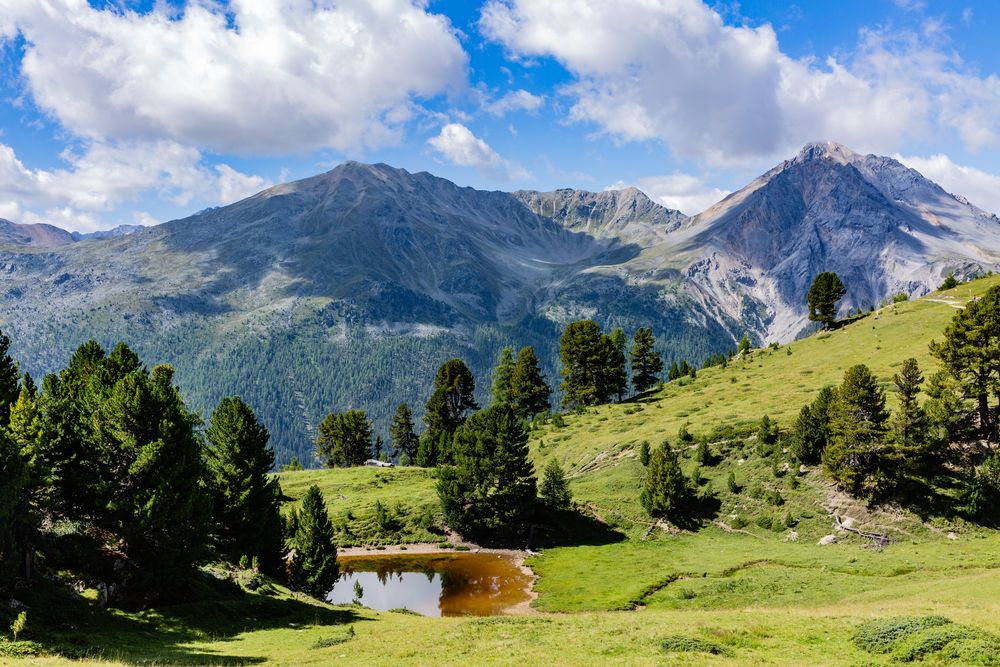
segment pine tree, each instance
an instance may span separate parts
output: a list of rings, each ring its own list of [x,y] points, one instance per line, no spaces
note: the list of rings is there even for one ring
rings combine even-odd
[[[888,413],[885,407],[885,396],[876,378],[866,365],[856,365],[846,371],[842,383],[836,393],[836,399],[831,411],[830,438],[823,454],[823,465],[828,474],[851,493],[872,497],[888,490],[892,483],[893,469],[892,450],[886,447]]]
[[[677,512],[687,493],[687,483],[682,471],[676,454],[666,440],[651,453],[640,498],[641,504],[651,517],[665,517]]]
[[[491,404],[500,403],[511,403],[512,395],[512,378],[515,368],[514,349],[509,346],[502,348],[498,362],[493,371],[491,389]]]
[[[616,396],[619,402],[623,399],[628,385],[628,375],[626,367],[626,352],[627,340],[622,328],[615,328],[611,334],[603,337],[605,352],[605,359],[601,381],[607,393],[607,397]]]
[[[650,445],[647,440],[643,440],[640,445],[639,454],[639,458],[640,464],[644,467],[648,466],[650,458]]]
[[[463,533],[476,533],[495,531],[517,531],[524,526],[530,516],[536,497],[536,482],[527,444],[528,436],[524,423],[508,405],[498,404],[474,414],[455,434],[453,446],[453,464],[441,469],[437,489],[446,521],[453,529]]]
[[[903,362],[899,372],[893,376],[893,382],[899,395],[899,406],[894,416],[892,425],[895,443],[908,463],[923,455],[927,438],[928,424],[926,414],[917,399],[924,378],[921,374],[917,360],[910,357]]]
[[[23,518],[21,511],[22,497],[27,481],[27,469],[19,449],[12,439],[0,430],[0,591],[8,591],[16,576],[20,559],[17,541],[17,529]]]
[[[817,396],[813,403],[802,407],[793,427],[790,450],[795,457],[804,463],[811,464],[818,463],[821,459],[830,437],[831,410],[835,397],[835,393],[833,387],[824,387]]]
[[[414,424],[412,416],[412,412],[406,403],[400,403],[390,425],[390,437],[392,444],[394,456],[401,458],[404,454],[410,462],[416,461],[419,440],[414,431]]]
[[[545,505],[556,510],[567,510],[571,506],[572,498],[564,473],[557,459],[553,458],[544,469],[542,481],[540,487],[540,497]]]
[[[837,302],[846,294],[846,288],[837,274],[832,272],[822,272],[816,276],[807,294],[807,301],[809,309],[809,320],[821,322],[825,329],[831,328],[835,322]]]
[[[751,348],[751,343],[748,337],[745,334],[739,341],[737,350],[738,354],[742,356],[750,352]]]
[[[676,360],[672,362],[670,368],[668,372],[668,380],[673,381],[679,379],[682,375],[680,369]]]
[[[475,386],[474,376],[461,359],[453,359],[446,362],[439,368],[435,380],[433,393],[427,404],[424,419],[427,431],[437,440],[443,434],[451,435],[464,423],[467,413],[479,408],[474,398]]]
[[[990,405],[990,396],[997,393],[994,388],[1000,385],[1000,292],[1000,286],[991,287],[978,301],[969,302],[964,309],[958,311],[944,333],[944,340],[940,343],[933,341],[930,347],[932,353],[961,385],[966,398],[976,401],[979,419],[980,437],[992,441],[996,441],[997,433],[993,410]]]
[[[632,382],[636,392],[641,393],[649,389],[657,383],[659,375],[662,371],[663,364],[660,355],[655,349],[655,340],[651,328],[641,326],[635,333],[631,352]]]
[[[423,467],[435,467],[438,463],[438,440],[428,433],[424,433],[419,439],[417,452],[414,461],[416,466]]]
[[[318,428],[318,434],[315,444],[318,455],[326,467],[331,468],[335,467],[363,465],[372,455],[373,447],[371,425],[365,412],[361,410],[349,410],[343,413],[332,413],[326,416]]]
[[[11,341],[6,335],[0,332],[0,427],[6,426],[10,413],[10,407],[17,399],[20,389],[20,374],[17,363],[13,360],[9,353]]]
[[[289,581],[292,587],[318,599],[324,600],[339,576],[333,526],[330,520],[326,504],[318,486],[312,484],[306,492],[299,510],[293,512],[289,522],[292,533],[290,540],[294,553],[288,568]]]
[[[269,475],[274,463],[274,451],[268,444],[270,436],[266,428],[260,424],[251,408],[238,397],[222,398],[212,417],[205,434],[208,443],[207,456],[208,476],[213,497],[217,532],[222,550],[235,560],[244,555],[257,558],[264,573],[277,574],[280,568],[283,544],[283,526],[279,510],[282,494],[278,479]]]
[[[549,409],[551,391],[542,374],[539,361],[532,346],[528,346],[519,350],[515,367],[511,379],[511,385],[512,405],[516,413],[524,419],[529,419]]]
[[[585,320],[568,324],[561,337],[560,343],[561,373],[563,380],[560,388],[563,393],[562,403],[564,407],[596,405],[606,401],[606,392],[600,385],[603,368],[606,362],[606,352],[599,326],[593,321]]]
[[[134,574],[134,587],[145,593],[161,591],[172,584],[176,577],[186,576],[201,557],[207,536],[210,500],[203,481],[206,477],[201,445],[194,431],[198,418],[187,411],[172,381],[173,368],[160,365],[150,374],[144,369],[133,370],[117,381],[93,416],[93,442],[99,453],[102,473],[97,491],[98,505],[97,523],[120,537],[131,567],[125,572]]]

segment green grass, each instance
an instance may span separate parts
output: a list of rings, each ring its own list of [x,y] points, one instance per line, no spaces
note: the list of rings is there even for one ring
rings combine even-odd
[[[97,612],[86,599],[74,599],[65,616],[89,620],[76,631],[57,630],[50,637],[29,629],[26,640],[82,649],[77,654],[130,664],[349,664],[394,665],[456,664],[655,665],[671,660],[685,664],[860,665],[903,659],[953,664],[986,664],[1000,632],[1000,533],[966,523],[944,512],[868,507],[837,492],[817,470],[782,469],[786,455],[763,461],[756,453],[751,426],[765,413],[785,427],[823,385],[838,383],[846,367],[864,361],[886,384],[902,359],[916,356],[927,376],[936,368],[926,348],[957,311],[942,299],[959,304],[1000,281],[989,277],[925,299],[894,304],[839,330],[754,354],[725,368],[701,369],[695,382],[675,383],[635,401],[565,415],[565,427],[547,424],[532,431],[531,450],[537,470],[555,456],[568,472],[577,507],[593,519],[561,546],[547,547],[527,562],[537,574],[535,616],[429,619],[410,614],[318,606],[275,586],[270,595],[219,593],[214,601],[138,614]],[[327,499],[341,545],[441,541],[441,535],[425,527],[428,512],[439,522],[432,470],[361,468],[280,474],[283,492],[295,503],[310,484],[318,484]],[[637,502],[643,471],[636,457],[641,440],[675,442],[683,425],[697,436],[711,436],[712,462],[701,466],[707,516],[677,532],[654,529]],[[881,552],[862,538],[833,530],[831,511],[891,536],[893,542]],[[389,530],[373,521],[376,500],[396,512],[400,520]],[[914,628],[897,618],[946,617],[950,623]],[[696,465],[694,446],[681,449],[681,465],[689,475]],[[838,543],[821,547],[816,542],[828,533],[837,535]],[[725,480],[733,472],[741,491],[732,494]],[[34,664],[63,664],[62,657],[41,657]],[[952,490],[942,489],[940,506],[948,506]],[[88,659],[73,664],[102,664]]]

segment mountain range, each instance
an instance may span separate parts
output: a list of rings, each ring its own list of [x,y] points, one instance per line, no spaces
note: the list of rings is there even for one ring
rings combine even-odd
[[[107,345],[124,339],[151,363],[171,362],[190,402],[205,413],[225,394],[243,393],[271,429],[280,462],[294,455],[308,461],[314,426],[327,412],[352,407],[367,409],[383,429],[398,402],[407,401],[420,413],[437,365],[454,355],[464,358],[478,375],[481,401],[496,351],[505,344],[535,345],[555,386],[558,335],[567,322],[590,317],[606,327],[652,326],[666,358],[697,360],[732,347],[744,333],[759,343],[790,340],[809,328],[803,296],[816,272],[835,270],[849,287],[841,311],[873,305],[899,292],[917,296],[936,288],[949,271],[963,278],[1000,265],[1000,221],[890,158],[857,154],[835,143],[813,144],[693,218],[656,204],[639,190],[485,192],[382,164],[345,163],[327,173],[270,188],[236,203],[148,228],[126,227],[85,237],[47,225],[20,225],[0,220],[0,327],[14,340],[14,352],[34,375],[61,367],[77,344],[92,337]]]

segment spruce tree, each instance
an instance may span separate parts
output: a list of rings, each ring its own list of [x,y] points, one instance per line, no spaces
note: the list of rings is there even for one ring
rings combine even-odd
[[[20,561],[20,553],[17,542],[17,528],[24,518],[21,512],[22,498],[27,480],[27,469],[19,449],[12,439],[0,430],[0,591],[8,592],[17,574]]]
[[[565,475],[557,459],[552,458],[546,466],[543,472],[543,478],[539,489],[542,502],[547,506],[556,510],[567,510],[571,506],[572,498]]]
[[[660,354],[655,350],[655,340],[651,328],[641,326],[635,333],[631,352],[632,382],[636,392],[641,393],[651,388],[656,384],[663,365]]]
[[[438,439],[434,438],[431,434],[425,432],[419,439],[417,452],[414,461],[416,466],[423,467],[435,467],[438,463]]]
[[[892,420],[892,429],[897,447],[901,448],[907,462],[914,462],[914,458],[922,456],[927,439],[928,424],[926,415],[917,398],[924,380],[916,359],[910,357],[902,363],[900,371],[892,377],[899,396],[899,406]]]
[[[608,335],[602,337],[605,350],[605,355],[600,382],[604,389],[606,396],[602,402],[606,402],[611,396],[616,396],[619,402],[623,399],[628,385],[628,375],[626,367],[626,352],[627,340],[622,328],[616,328]]]
[[[980,437],[992,441],[997,440],[997,430],[994,418],[994,410],[990,404],[990,395],[1000,395],[996,390],[1000,383],[1000,310],[1000,286],[991,287],[978,301],[970,301],[963,310],[958,311],[944,333],[944,340],[940,343],[933,341],[930,346],[931,352],[962,386],[965,397],[975,401],[978,412]]]
[[[442,469],[436,486],[447,524],[461,533],[516,532],[525,525],[530,516],[536,497],[536,482],[527,444],[528,434],[523,421],[517,416],[509,405],[497,404],[475,414],[455,433],[453,448],[453,464]]]
[[[419,444],[419,440],[414,431],[414,424],[412,416],[412,412],[406,403],[400,403],[394,415],[390,427],[390,438],[393,449],[393,454],[400,459],[405,455],[407,460],[412,463],[416,460]]]
[[[289,564],[289,581],[292,587],[318,599],[324,599],[336,582],[339,575],[339,568],[336,559],[336,547],[334,541],[334,532],[325,501],[318,486],[312,485],[308,489],[302,501],[300,509],[292,513],[289,523],[291,530],[290,545],[294,552]]]
[[[9,353],[11,341],[4,333],[0,332],[0,427],[6,426],[10,412],[10,407],[17,398],[20,390],[20,374],[17,363],[13,360]]]
[[[682,375],[676,359],[671,364],[670,368],[668,372],[668,380],[673,381],[679,379]]]
[[[687,493],[687,482],[681,469],[677,455],[666,440],[651,453],[640,498],[641,504],[651,517],[666,517],[677,512]]]
[[[279,509],[282,495],[277,477],[269,475],[274,463],[274,451],[269,445],[270,434],[258,421],[252,409],[238,397],[222,398],[212,417],[205,434],[208,443],[207,456],[208,477],[214,501],[214,514],[220,546],[234,561],[242,556],[257,557],[263,572],[276,575],[280,569],[283,546],[283,525]]]
[[[363,465],[373,454],[372,428],[365,412],[361,410],[349,410],[343,413],[332,413],[327,415],[318,427],[318,435],[315,443],[317,454],[327,468]]]
[[[512,393],[512,378],[515,368],[514,348],[507,346],[502,349],[497,364],[492,373],[491,396],[491,404],[500,403],[511,403]]]
[[[188,412],[172,382],[173,368],[160,365],[150,374],[144,369],[133,370],[117,381],[93,416],[93,442],[98,452],[102,473],[97,490],[99,509],[96,518],[98,524],[120,537],[130,565],[124,572],[142,593],[163,592],[178,577],[187,576],[202,555],[209,526],[210,499],[204,485],[206,473],[202,457],[202,447],[194,431],[199,419]]]
[[[545,380],[540,367],[540,363],[532,346],[527,346],[519,351],[511,380],[511,403],[516,413],[524,419],[530,419],[550,408],[550,397],[551,391]]]
[[[437,441],[443,433],[450,435],[464,423],[466,416],[470,411],[479,409],[474,397],[475,381],[471,372],[461,359],[453,359],[444,363],[439,369],[435,378],[433,393],[427,404],[424,419],[427,431]]]
[[[564,407],[597,405],[606,401],[611,392],[603,384],[606,374],[609,348],[613,348],[613,344],[606,336],[602,336],[599,326],[594,321],[586,320],[570,323],[566,328],[560,339],[561,374],[563,378],[561,389],[563,393],[562,403]]]
[[[869,368],[863,364],[851,367],[845,372],[844,379],[836,393],[836,399],[831,411],[830,438],[823,454],[823,464],[827,474],[851,493],[872,497],[884,492],[892,485],[893,469],[892,450],[886,447],[887,424],[889,416],[885,406],[885,395]]]
[[[813,403],[802,407],[793,427],[790,450],[797,459],[807,464],[815,464],[819,462],[826,447],[830,436],[831,409],[835,398],[835,393],[833,387],[824,387],[819,393]]]
[[[809,309],[809,319],[821,323],[825,329],[831,328],[835,322],[837,302],[846,294],[846,288],[837,274],[832,272],[822,272],[816,276],[807,294],[807,301]]]

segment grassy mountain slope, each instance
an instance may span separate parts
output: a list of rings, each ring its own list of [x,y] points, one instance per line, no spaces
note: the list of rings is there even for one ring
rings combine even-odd
[[[940,513],[948,498],[916,508],[865,507],[833,489],[816,470],[783,472],[756,456],[753,438],[746,437],[746,426],[767,413],[785,426],[822,385],[836,383],[849,365],[865,362],[887,384],[897,363],[913,355],[928,374],[934,369],[926,344],[940,334],[960,304],[1000,282],[1000,278],[986,278],[916,301],[893,305],[830,334],[820,334],[775,350],[758,351],[726,368],[701,370],[694,382],[676,383],[632,402],[566,415],[563,429],[550,424],[533,431],[531,449],[537,468],[556,456],[568,471],[576,502],[607,524],[528,559],[537,576],[535,616],[476,619],[433,619],[343,607],[337,619],[317,609],[314,620],[296,620],[293,628],[261,618],[247,626],[203,629],[201,620],[184,608],[157,611],[172,633],[155,632],[162,641],[144,640],[148,619],[122,614],[100,631],[111,665],[144,661],[237,664],[502,664],[543,662],[556,665],[657,664],[673,659],[684,664],[854,665],[891,663],[892,656],[868,653],[850,640],[859,625],[874,618],[937,614],[974,628],[979,654],[967,646],[936,658],[951,664],[994,664],[987,633],[1000,634],[1000,534]],[[357,469],[282,473],[283,490],[295,500],[311,482],[321,484],[330,506],[343,544],[427,540],[419,517],[434,506],[434,472],[415,469]],[[710,439],[715,461],[701,466],[706,487],[714,492],[713,518],[695,530],[669,531],[652,526],[637,503],[642,469],[635,456],[639,441],[676,440],[683,424],[696,434],[717,433]],[[853,519],[858,527],[884,531],[893,538],[889,547],[877,551],[863,538],[833,529],[832,513]],[[401,523],[392,534],[381,533],[372,520],[375,501],[400,506]],[[715,646],[720,654],[663,651],[663,642],[675,647]],[[681,461],[689,473],[695,468],[694,449],[686,448]],[[725,481],[732,470],[742,490],[731,494]],[[819,537],[835,534],[837,543],[820,547]],[[55,657],[36,664],[62,664]]]

